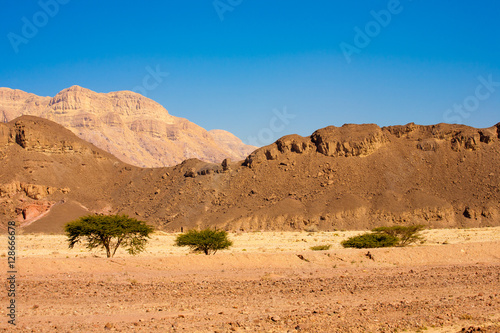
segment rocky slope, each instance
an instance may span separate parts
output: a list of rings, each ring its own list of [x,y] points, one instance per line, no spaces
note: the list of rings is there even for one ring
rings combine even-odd
[[[159,177],[162,171],[156,169],[146,183],[138,181],[128,188],[122,188],[114,194],[123,203],[118,210],[138,214],[170,230],[211,225],[232,230],[352,229],[373,227],[383,225],[419,223],[435,227],[480,226],[496,225],[500,224],[500,124],[488,129],[476,129],[465,126],[441,124],[430,126],[409,125],[381,128],[375,125],[346,125],[339,128],[331,126],[317,131],[309,137],[290,135],[249,155],[245,161],[231,164],[222,172],[223,167],[210,165],[194,160],[188,160],[177,166],[163,179]],[[148,188],[154,188],[141,201],[133,203],[134,191],[145,194]]]
[[[52,98],[48,97],[41,97],[18,90],[0,87],[0,120],[9,121],[22,115],[32,115],[52,120],[66,127],[81,138],[114,155],[124,162],[138,166],[155,167],[174,165],[188,158],[197,158],[204,161],[220,163],[224,158],[242,159],[256,148],[245,144],[231,133],[221,130],[208,131],[185,119],[172,116],[164,107],[150,99],[129,91],[112,92],[107,94],[99,93],[77,86],[73,86],[62,91]]]
[[[123,163],[110,154],[82,140],[56,123],[36,117],[24,116],[6,124],[0,124],[0,214],[2,223],[14,218],[29,231],[61,231],[62,225],[69,220],[88,213],[124,213],[146,220],[164,230],[181,230],[195,227],[214,226],[231,230],[325,230],[370,228],[382,225],[421,223],[433,227],[486,226],[500,225],[500,124],[486,129],[477,129],[465,126],[441,124],[430,126],[408,125],[381,128],[373,124],[332,126],[318,130],[309,137],[290,135],[252,153],[244,160],[217,164],[191,159],[169,168],[139,168]]]
[[[6,124],[0,124],[0,221],[4,225],[7,220],[15,220],[25,227],[51,213],[65,207],[73,207],[65,215],[55,221],[53,217],[47,218],[54,229],[46,229],[62,231],[62,224],[66,221],[91,212],[107,213],[111,208],[110,204],[114,200],[109,196],[108,189],[114,186],[120,178],[119,170],[126,165],[110,154],[79,138],[63,127],[45,119],[29,116],[25,116]]]

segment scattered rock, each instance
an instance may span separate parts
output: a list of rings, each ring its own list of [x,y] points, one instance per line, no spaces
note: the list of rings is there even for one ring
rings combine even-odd
[[[299,254],[296,256],[300,259],[304,261],[308,262],[310,261],[303,256],[304,255]]]
[[[460,332],[468,333],[479,332],[483,332],[483,330],[479,327],[469,326],[471,327],[463,328],[462,329]]]
[[[190,168],[189,170],[185,172],[184,177],[186,177],[195,178],[197,175],[196,169],[194,168]]]
[[[464,211],[463,212],[463,216],[468,219],[471,219],[475,217],[475,212],[469,207],[465,207]]]
[[[223,169],[223,171],[227,171],[230,170],[231,160],[228,158],[227,158],[222,161],[221,165]]]

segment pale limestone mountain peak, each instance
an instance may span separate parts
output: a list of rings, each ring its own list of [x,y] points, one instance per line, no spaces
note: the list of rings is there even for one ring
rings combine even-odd
[[[80,137],[113,154],[125,162],[139,166],[157,167],[173,165],[194,157],[205,161],[220,163],[225,157],[240,161],[256,148],[244,144],[234,136],[210,133],[201,127],[183,118],[173,116],[159,103],[132,91],[118,91],[106,93],[100,93],[75,85],[62,90],[53,97],[42,97],[19,90],[0,88],[0,118],[9,121],[22,115],[34,115],[54,121],[68,128]]]

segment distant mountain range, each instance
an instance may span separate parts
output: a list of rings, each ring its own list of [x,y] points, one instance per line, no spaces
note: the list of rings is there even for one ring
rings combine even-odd
[[[48,119],[66,127],[81,138],[112,154],[128,164],[144,167],[158,167],[175,165],[189,158],[197,158],[204,161],[219,163],[224,159],[241,160],[258,147],[246,145],[234,135],[224,130],[216,130],[208,131],[186,119],[173,116],[161,105],[139,94],[129,91],[123,91],[107,93],[99,93],[77,86],[73,86],[63,90],[53,97],[43,97],[10,88],[0,88],[0,121],[7,122],[23,115],[31,115]]]

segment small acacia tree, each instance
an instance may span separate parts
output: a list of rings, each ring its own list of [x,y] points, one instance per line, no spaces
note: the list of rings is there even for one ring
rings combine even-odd
[[[367,233],[360,235],[348,238],[348,239],[341,242],[341,245],[346,248],[369,248],[390,247],[396,245],[398,241],[397,237],[384,234],[370,233]]]
[[[374,232],[378,234],[385,234],[391,236],[397,237],[399,239],[398,246],[406,246],[410,244],[418,242],[423,240],[423,237],[419,233],[426,228],[424,225],[413,225],[409,226],[402,226],[380,227],[376,228],[372,230]]]
[[[75,244],[83,240],[87,242],[86,247],[90,250],[100,247],[104,248],[108,258],[113,257],[119,247],[124,246],[129,254],[134,255],[143,251],[147,242],[149,235],[153,232],[153,228],[142,221],[139,221],[126,215],[88,215],[74,221],[70,222],[65,225],[65,231],[68,238],[69,248],[73,248]]]
[[[192,229],[185,233],[181,234],[176,238],[175,243],[176,246],[186,246],[190,247],[192,251],[197,252],[202,252],[208,255],[211,253],[215,254],[219,250],[225,249],[230,247],[233,243],[229,240],[227,236],[227,232],[223,230],[217,231],[208,228],[200,231]]]
[[[395,246],[400,246],[402,247],[419,241],[423,241],[423,237],[418,233],[426,227],[422,225],[413,225],[411,226],[402,226],[380,227],[373,229],[371,233],[367,233],[349,238],[340,243],[343,247],[366,248],[388,247]]]

